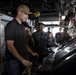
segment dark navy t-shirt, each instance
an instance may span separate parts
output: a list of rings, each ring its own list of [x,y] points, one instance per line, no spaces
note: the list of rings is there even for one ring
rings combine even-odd
[[[5,41],[9,40],[13,40],[14,41],[14,45],[19,54],[24,58],[26,58],[27,52],[28,54],[26,47],[26,43],[27,45],[26,40],[26,36],[25,31],[23,25],[18,23],[16,19],[14,19],[6,25],[5,30]],[[16,58],[10,53],[10,52],[7,47],[7,43],[6,46],[6,55],[5,53],[6,57],[6,60],[11,60]]]

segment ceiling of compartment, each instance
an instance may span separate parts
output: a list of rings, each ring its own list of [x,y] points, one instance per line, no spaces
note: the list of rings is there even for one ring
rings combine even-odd
[[[16,8],[21,4],[25,4],[29,6],[31,11],[33,12],[38,11],[42,14],[47,14],[48,15],[55,16],[59,15],[59,12],[61,16],[63,14],[67,16],[70,15],[72,15],[75,11],[73,9],[75,6],[76,8],[75,4],[76,6],[76,0],[0,0],[0,11],[2,12],[6,12],[8,15],[11,11],[11,15],[15,15],[16,13]]]

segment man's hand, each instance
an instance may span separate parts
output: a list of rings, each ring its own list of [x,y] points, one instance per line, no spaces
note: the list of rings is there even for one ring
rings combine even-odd
[[[33,52],[32,55],[34,56],[38,56],[38,53]]]
[[[27,45],[27,50],[34,56],[38,56],[38,53],[34,52],[29,48],[28,43]]]
[[[33,65],[32,62],[28,61],[30,60],[25,60],[25,59],[20,62],[24,63],[22,64],[27,67],[27,68],[32,66]]]

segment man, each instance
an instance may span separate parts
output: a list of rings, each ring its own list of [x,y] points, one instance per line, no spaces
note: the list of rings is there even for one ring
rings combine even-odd
[[[47,32],[48,36],[53,37],[53,35],[51,31],[50,32],[50,27],[48,27],[48,31]]]
[[[62,34],[61,44],[65,43],[67,41],[70,39],[71,39],[71,37],[68,32],[68,28],[66,27],[64,27]]]
[[[31,62],[27,59],[28,55],[28,52],[30,52],[33,56],[38,55],[38,54],[32,51],[29,47],[26,42],[26,36],[24,28],[22,24],[22,22],[25,22],[28,17],[29,14],[32,14],[30,11],[28,6],[24,5],[20,5],[17,9],[17,14],[15,18],[10,22],[6,25],[5,30],[5,34],[6,48],[6,68],[8,75],[20,75],[20,64],[22,64],[27,67],[27,68],[32,66],[32,62]]]
[[[61,43],[62,35],[62,28],[60,26],[59,30],[60,31],[56,33],[55,38],[57,44],[61,44],[60,41]]]
[[[44,58],[47,54],[48,52],[46,47],[47,43],[47,34],[43,31],[44,25],[43,23],[38,23],[38,26],[37,31],[32,34],[33,38],[35,42],[35,44],[34,48],[35,52],[37,52],[39,55],[39,61],[42,65],[42,62]]]
[[[47,36],[48,36],[48,40],[47,47],[51,47],[55,45],[55,41],[53,35],[54,34],[50,31],[50,27],[48,27]]]
[[[32,36],[31,28],[27,22],[23,22],[24,28],[25,26],[25,31],[27,38],[27,42],[30,48],[32,49],[32,47],[33,47],[35,43],[34,44],[34,40]]]

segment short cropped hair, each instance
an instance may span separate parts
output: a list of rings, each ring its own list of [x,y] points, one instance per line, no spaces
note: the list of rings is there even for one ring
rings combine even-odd
[[[43,23],[38,23],[37,27],[38,26],[39,27],[41,25],[45,26],[44,25]]]

